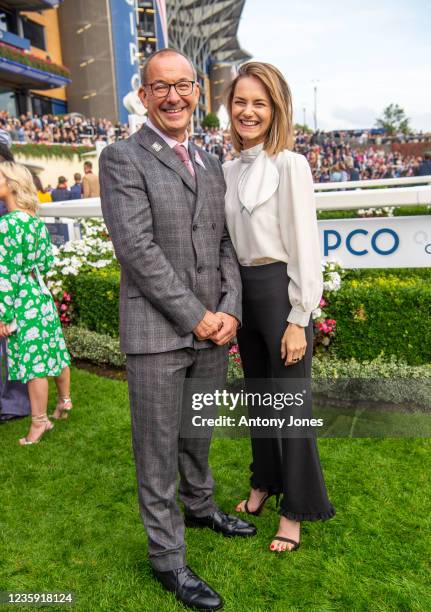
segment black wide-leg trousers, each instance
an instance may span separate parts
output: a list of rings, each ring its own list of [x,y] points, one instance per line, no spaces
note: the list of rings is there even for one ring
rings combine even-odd
[[[247,391],[256,391],[253,381],[265,379],[278,379],[277,390],[289,391],[289,380],[310,379],[313,347],[313,326],[311,320],[306,330],[307,347],[305,357],[296,364],[286,367],[280,355],[281,339],[287,327],[287,318],[291,309],[288,293],[289,280],[285,263],[278,262],[259,266],[240,266],[243,288],[243,324],[238,333],[238,342],[243,365]],[[335,511],[328,499],[315,438],[282,437],[274,432],[274,437],[254,437],[251,431],[251,440],[253,461],[251,465],[251,486],[259,490],[282,494],[280,513],[290,519],[300,521],[326,520],[334,516]],[[308,393],[302,414],[311,417],[312,395]]]

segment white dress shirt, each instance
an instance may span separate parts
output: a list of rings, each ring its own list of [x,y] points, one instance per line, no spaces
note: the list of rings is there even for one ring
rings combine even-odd
[[[226,199],[226,213],[228,229],[240,263],[244,266],[260,265],[280,261],[287,263],[287,273],[290,279],[288,295],[293,308],[286,320],[304,327],[308,325],[311,313],[318,305],[322,294],[322,270],[315,205],[313,181],[310,168],[304,156],[288,150],[283,151],[274,156],[268,156],[263,149],[263,143],[241,152],[240,158],[225,163],[223,167],[227,186]]]

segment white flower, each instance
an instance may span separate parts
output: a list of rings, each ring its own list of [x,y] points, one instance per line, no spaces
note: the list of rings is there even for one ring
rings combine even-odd
[[[44,316],[50,313],[51,311],[51,304],[49,303],[43,303],[41,307],[41,312],[43,316]]]
[[[319,318],[320,317],[322,313],[321,308],[319,308],[319,307],[312,311],[312,318],[315,319]]]
[[[27,310],[24,315],[27,320],[30,320],[36,318],[38,315],[38,311],[36,308],[32,308],[28,310]]]
[[[20,219],[20,220],[25,222],[28,220],[28,216],[24,213],[23,212],[19,212],[16,214],[16,218]],[[34,231],[33,226],[30,226],[30,231]]]
[[[5,292],[12,291],[12,289],[13,289],[11,284],[8,280],[4,278],[0,278],[0,290],[1,292]]]
[[[27,331],[24,338],[27,341],[39,338],[39,331],[37,327],[32,327],[27,330]]]
[[[33,372],[37,373],[41,373],[43,372],[45,367],[43,363],[37,364],[35,364],[32,369],[33,369]]]

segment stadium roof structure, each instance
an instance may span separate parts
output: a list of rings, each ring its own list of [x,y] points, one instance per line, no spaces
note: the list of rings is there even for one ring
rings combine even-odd
[[[178,49],[190,57],[199,70],[207,72],[209,68],[206,64],[210,59],[212,63],[231,63],[236,64],[246,61],[251,58],[250,54],[241,49],[237,37],[237,32],[242,11],[246,0],[166,0],[167,11],[169,46]]]
[[[1,8],[20,10],[26,10],[31,11],[51,9],[54,8],[62,2],[62,0],[1,0],[0,5]]]

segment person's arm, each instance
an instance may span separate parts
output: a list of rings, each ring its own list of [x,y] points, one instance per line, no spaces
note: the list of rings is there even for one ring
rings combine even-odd
[[[103,150],[100,159],[100,176],[102,212],[119,262],[133,279],[144,297],[171,322],[179,335],[185,335],[193,331],[204,318],[207,312],[206,308],[184,284],[158,244],[154,241],[152,213],[142,172],[129,157],[125,149],[112,144]]]
[[[19,269],[16,263],[17,257],[20,253],[20,247],[22,240],[21,230],[17,230],[16,236],[11,236],[10,226],[7,219],[0,219],[0,327],[0,336],[10,335],[6,331],[5,326],[13,321],[15,317],[15,310],[14,303],[19,290]]]
[[[291,323],[304,327],[308,325],[312,311],[318,306],[322,293],[323,287],[322,268],[312,174],[308,162],[304,156],[291,154],[284,152],[280,174],[279,197],[279,208],[281,236],[288,255],[287,273],[290,278],[289,289],[289,296],[292,308],[287,320]]]
[[[223,233],[220,244],[220,257],[219,261],[221,278],[221,292],[219,302],[217,307],[217,311],[226,313],[236,318],[239,323],[241,323],[242,315],[242,286],[237,257],[225,222]],[[220,180],[225,187],[225,182],[222,168],[220,162],[217,162],[220,175]]]

